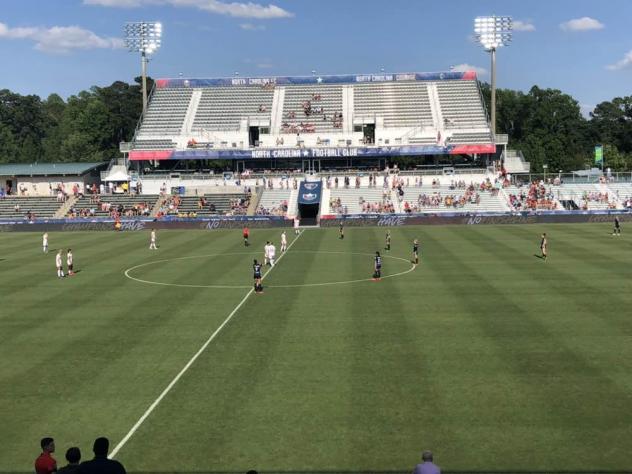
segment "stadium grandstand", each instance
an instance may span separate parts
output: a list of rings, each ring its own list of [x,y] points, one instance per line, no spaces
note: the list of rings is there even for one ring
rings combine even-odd
[[[167,169],[179,160],[194,160],[197,165],[205,160],[225,159],[234,161],[233,170],[286,167],[290,163],[301,168],[319,171],[334,166],[377,166],[396,156],[473,155],[494,155],[496,149],[475,72],[442,72],[332,76],[198,79],[158,79],[133,141],[124,148],[132,162],[160,162],[160,168]]]
[[[217,216],[267,216],[289,218],[302,217],[306,208],[314,220],[353,215],[384,214],[511,214],[527,212],[561,213],[570,211],[605,212],[632,209],[632,186],[629,179],[608,175],[530,176],[528,163],[520,151],[507,149],[507,136],[493,134],[475,72],[453,72],[289,77],[190,79],[158,79],[131,142],[121,144],[122,157],[107,163],[8,165],[0,166],[3,199],[0,203],[0,219],[207,219]],[[314,194],[317,206],[304,207],[303,196]],[[321,183],[316,194],[302,188],[312,182]],[[407,169],[397,168],[397,159],[407,159]]]

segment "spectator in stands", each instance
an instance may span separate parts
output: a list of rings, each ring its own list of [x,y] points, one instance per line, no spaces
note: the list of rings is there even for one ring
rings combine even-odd
[[[57,471],[57,465],[56,460],[51,456],[55,451],[55,447],[54,438],[46,437],[41,440],[40,444],[42,452],[35,461],[34,465],[36,474],[51,474]]]
[[[108,459],[109,441],[106,437],[100,437],[95,440],[93,447],[93,451],[95,456],[92,460],[81,463],[79,467],[78,473],[83,474],[126,474],[126,470],[121,463],[115,460]]]
[[[65,457],[68,463],[67,465],[59,469],[58,472],[60,474],[74,474],[78,472],[80,459],[81,459],[81,453],[79,447],[70,447],[66,452]]]
[[[439,467],[433,463],[433,456],[432,452],[428,451],[424,451],[422,454],[422,463],[416,465],[413,471],[413,474],[440,474],[441,471]]]

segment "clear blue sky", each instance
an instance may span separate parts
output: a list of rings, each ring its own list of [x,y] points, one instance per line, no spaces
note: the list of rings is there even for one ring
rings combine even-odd
[[[94,85],[107,85],[116,79],[130,81],[140,70],[139,57],[121,48],[122,25],[129,20],[159,20],[164,24],[163,46],[149,63],[152,77],[211,77],[231,75],[237,70],[242,75],[309,75],[314,68],[320,74],[361,73],[379,72],[382,67],[388,72],[446,70],[451,66],[480,68],[483,80],[488,78],[489,56],[471,39],[474,16],[491,14],[508,15],[519,21],[512,45],[499,51],[498,86],[527,90],[533,85],[558,88],[573,95],[586,110],[603,100],[632,93],[632,0],[440,0],[275,0],[271,2],[224,0],[21,0],[3,2],[0,17],[0,88],[45,96],[55,91],[65,97]]]

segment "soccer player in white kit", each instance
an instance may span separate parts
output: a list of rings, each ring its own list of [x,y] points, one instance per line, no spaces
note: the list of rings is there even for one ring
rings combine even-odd
[[[281,235],[281,249],[280,247],[281,252],[285,252],[287,249],[287,240],[285,231],[283,231]]]
[[[68,273],[69,277],[74,275],[73,264],[73,255],[71,249],[67,249],[67,265]]]
[[[299,233],[299,224],[300,222],[298,217],[295,217],[294,222],[294,230],[296,235],[300,234]]]
[[[267,241],[264,247],[264,265],[268,265],[270,262],[269,251],[270,253],[270,243],[271,242]]]
[[[274,267],[275,263],[275,260],[276,248],[273,243],[270,243],[268,247],[268,254],[271,267]]]
[[[65,276],[63,271],[62,256],[62,249],[60,249],[56,255],[55,262],[56,262],[57,274],[58,277],[62,278]]]
[[[43,251],[44,253],[48,253],[48,234],[47,232],[43,234],[43,239],[42,243],[43,247]]]
[[[150,244],[149,249],[157,249],[156,242],[156,234],[155,229],[152,229],[150,239]]]

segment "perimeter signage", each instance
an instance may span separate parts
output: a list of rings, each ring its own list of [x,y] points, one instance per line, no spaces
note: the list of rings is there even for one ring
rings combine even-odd
[[[453,154],[494,153],[496,149],[495,144],[480,144],[476,145],[452,145],[444,146],[436,145],[424,146],[420,145],[402,146],[352,147],[284,148],[252,149],[229,149],[193,148],[184,150],[146,151],[135,150],[129,153],[129,159],[133,161],[148,160],[158,160],[211,159],[238,160],[251,159],[285,159],[289,158],[306,159],[314,158],[319,159],[335,158],[407,156]]]

